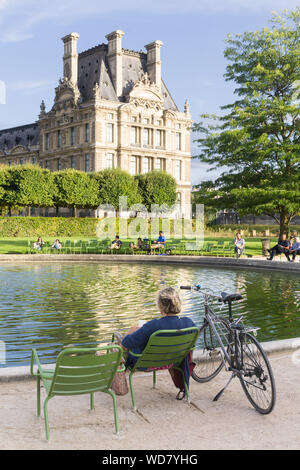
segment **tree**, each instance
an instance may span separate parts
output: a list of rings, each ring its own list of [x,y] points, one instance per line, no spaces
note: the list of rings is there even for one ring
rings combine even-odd
[[[141,174],[136,176],[137,181],[143,204],[145,205],[148,210],[151,210],[151,205],[156,204],[160,206],[172,206],[176,203],[177,197],[177,184],[175,179],[170,175],[163,171],[155,170],[145,174]]]
[[[57,189],[57,193],[54,202],[58,212],[58,207],[69,207],[73,208],[75,218],[77,209],[78,208],[96,208],[98,204],[98,186],[96,180],[91,175],[81,171],[73,169],[67,169],[65,170],[54,172],[54,178]]]
[[[56,189],[54,182],[53,174],[48,169],[43,169],[36,165],[26,164],[28,165],[17,165],[4,168],[4,176],[5,180],[2,186],[4,190],[4,194],[2,200],[4,205],[8,206],[9,211],[9,215],[11,215],[11,209],[15,207],[47,207],[52,206]]]
[[[233,81],[237,86],[234,93],[239,97],[234,103],[221,107],[226,113],[221,117],[203,115],[204,121],[195,125],[193,129],[201,134],[197,141],[201,148],[199,159],[214,166],[214,168],[227,167],[217,180],[200,185],[198,197],[203,197],[202,202],[207,201],[212,208],[237,208],[240,214],[266,214],[274,218],[280,225],[280,234],[287,232],[291,221],[300,211],[300,176],[300,121],[299,116],[300,80],[300,11],[298,7],[294,12],[284,13],[282,17],[273,17],[271,29],[264,27],[262,31],[250,32],[227,38],[227,47],[224,54],[230,63],[227,67],[225,77],[227,81]]]
[[[134,178],[126,172],[117,168],[115,169],[105,169],[94,174],[94,177],[98,184],[98,200],[99,204],[105,204],[113,206],[117,213],[119,212],[120,197],[127,196],[127,206],[128,208],[133,205],[141,202],[141,197],[138,190],[138,185]]]

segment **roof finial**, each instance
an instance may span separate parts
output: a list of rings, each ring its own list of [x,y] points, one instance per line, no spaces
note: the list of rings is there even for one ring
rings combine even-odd
[[[187,99],[186,99],[184,107],[184,111],[187,115],[188,114],[190,113],[189,103]]]

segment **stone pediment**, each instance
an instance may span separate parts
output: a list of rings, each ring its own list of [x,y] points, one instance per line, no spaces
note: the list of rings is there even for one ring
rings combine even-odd
[[[137,81],[127,96],[127,102],[131,103],[135,103],[143,106],[147,105],[150,107],[156,107],[163,108],[163,98],[159,89],[155,83],[151,83],[146,72],[139,81]]]
[[[10,152],[10,154],[13,154],[24,153],[24,151],[28,151],[25,146],[21,145],[18,145],[14,147]]]
[[[59,79],[59,85],[55,89],[55,95],[54,104],[51,110],[58,111],[65,110],[69,108],[74,108],[77,104],[80,98],[80,93],[77,86],[71,81],[67,78]]]

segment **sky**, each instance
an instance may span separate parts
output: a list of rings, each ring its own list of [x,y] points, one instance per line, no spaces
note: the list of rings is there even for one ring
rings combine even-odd
[[[46,102],[46,112],[52,108],[54,96],[54,89],[63,73],[62,59],[63,53],[62,37],[76,31],[80,36],[78,43],[78,53],[107,41],[105,35],[119,28],[125,32],[122,44],[123,48],[146,51],[144,45],[158,39],[164,43],[161,52],[163,78],[180,111],[184,109],[184,102],[188,98],[193,121],[199,122],[201,113],[220,113],[220,106],[234,102],[234,85],[223,80],[227,63],[223,55],[227,35],[259,30],[268,25],[273,12],[280,13],[285,9],[295,9],[300,0],[154,0],[150,1],[138,0],[84,0],[0,0],[0,130],[37,121],[42,99]],[[218,173],[209,171],[208,167],[196,160],[192,160],[192,184],[215,177]],[[197,155],[197,144],[192,141],[192,155]]]

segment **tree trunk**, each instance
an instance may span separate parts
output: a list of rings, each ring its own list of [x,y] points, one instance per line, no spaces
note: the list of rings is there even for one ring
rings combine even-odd
[[[28,217],[32,216],[31,215],[31,206],[28,206]]]
[[[59,215],[59,208],[60,207],[56,206],[56,217],[60,216]]]
[[[77,215],[77,209],[74,205],[73,210],[73,215],[76,219]]]
[[[288,238],[289,230],[290,219],[290,215],[287,211],[283,210],[282,210],[280,214],[280,239],[284,233],[285,233]]]

